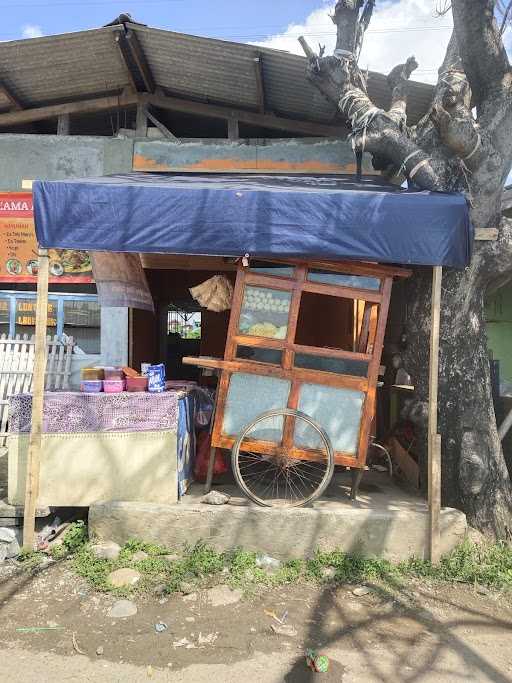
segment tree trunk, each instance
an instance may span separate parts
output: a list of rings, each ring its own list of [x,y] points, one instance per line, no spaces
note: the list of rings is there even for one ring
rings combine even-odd
[[[471,267],[464,271],[444,270],[442,288],[439,379],[439,432],[442,436],[442,505],[464,510],[470,524],[484,533],[501,538],[512,538],[512,489],[497,430],[494,412],[484,310],[485,291],[492,275],[488,259],[477,257]],[[408,346],[405,364],[415,386],[415,399],[410,408],[410,417],[419,430],[418,448],[425,482],[427,462],[427,420],[431,279],[431,269],[419,270],[408,284]],[[476,247],[483,251],[487,247]]]
[[[418,64],[412,56],[388,75],[392,106],[386,112],[374,106],[368,95],[365,75],[358,66],[358,49],[373,12],[375,0],[338,0],[333,17],[337,30],[337,51],[330,57],[316,56],[302,38],[301,43],[309,59],[307,76],[351,124],[353,145],[360,157],[364,151],[372,154],[374,166],[388,177],[404,178],[422,189],[465,192],[471,207],[471,218],[475,228],[500,228],[498,241],[476,244],[471,264],[463,271],[445,270],[442,291],[439,387],[439,431],[442,436],[443,504],[463,509],[470,523],[482,531],[503,538],[512,538],[512,488],[496,428],[484,315],[484,296],[489,285],[512,275],[512,221],[501,220],[501,193],[512,162],[512,71],[495,18],[496,0],[451,0],[454,31],[439,75],[430,112],[413,128],[407,127],[407,81]],[[409,413],[420,431],[421,464],[426,468],[429,337],[431,321],[431,269],[418,270],[408,285],[409,343],[405,364],[417,389]]]

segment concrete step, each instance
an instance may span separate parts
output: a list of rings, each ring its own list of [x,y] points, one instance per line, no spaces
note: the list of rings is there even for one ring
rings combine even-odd
[[[317,549],[326,550],[340,549],[348,553],[384,558],[394,561],[426,557],[429,520],[427,507],[423,504],[379,505],[372,507],[360,503],[344,504],[329,500],[327,505],[316,504],[312,507],[280,509],[258,507],[236,498],[222,506],[208,506],[192,498],[192,502],[183,502],[172,505],[112,501],[93,504],[89,510],[89,533],[100,541],[113,541],[121,545],[134,538],[174,548],[204,540],[220,551],[240,547],[284,560],[312,556]],[[446,507],[441,514],[442,554],[447,553],[462,541],[467,531],[466,517],[462,512]]]

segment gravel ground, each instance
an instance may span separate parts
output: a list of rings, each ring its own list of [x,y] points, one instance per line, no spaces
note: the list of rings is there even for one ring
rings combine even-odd
[[[255,681],[259,683],[298,683],[315,680],[366,683],[488,681],[503,683],[512,681],[512,596],[461,585],[432,585],[418,580],[393,589],[372,585],[369,594],[359,597],[353,594],[354,586],[286,586],[245,597],[226,589],[165,597],[154,595],[134,598],[138,614],[124,619],[114,619],[107,614],[115,600],[114,596],[96,593],[70,571],[65,562],[53,564],[35,575],[20,575],[5,565],[0,572],[0,616],[1,680],[14,682],[71,681],[183,681],[197,683]],[[311,646],[330,657],[330,671],[326,674],[314,674],[306,668],[304,651]],[[293,627],[291,635],[272,632],[286,612],[285,625]],[[40,632],[16,632],[16,628],[48,628]],[[165,622],[167,629],[157,634],[155,624]]]

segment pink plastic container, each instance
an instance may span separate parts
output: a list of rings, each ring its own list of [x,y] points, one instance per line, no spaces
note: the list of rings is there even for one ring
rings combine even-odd
[[[120,379],[105,379],[103,382],[103,389],[105,393],[119,393],[125,391],[125,384],[124,380]]]
[[[104,376],[105,380],[124,380],[124,374],[121,368],[104,368]]]
[[[81,391],[85,393],[99,393],[103,391],[103,380],[83,380],[80,385]]]

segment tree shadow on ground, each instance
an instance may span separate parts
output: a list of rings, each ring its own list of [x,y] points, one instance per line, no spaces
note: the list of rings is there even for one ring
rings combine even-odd
[[[447,681],[454,683],[467,680],[490,681],[494,683],[509,683],[512,679],[493,662],[492,651],[477,647],[461,634],[472,631],[476,633],[479,641],[486,632],[501,631],[505,636],[508,631],[512,642],[512,616],[508,621],[492,615],[492,610],[481,609],[475,604],[468,606],[459,598],[446,599],[427,588],[413,588],[391,581],[389,586],[372,586],[372,602],[359,612],[354,613],[349,607],[355,602],[344,592],[340,603],[341,588],[325,587],[312,610],[310,626],[305,641],[309,647],[316,647],[320,652],[342,650],[348,654],[352,649],[358,657],[358,667],[364,671],[362,680],[390,683],[419,683],[425,680]],[[317,680],[317,674],[307,669],[305,655],[300,655],[284,679],[286,683],[312,683]],[[322,680],[341,682],[345,673],[351,668],[347,663],[331,659],[330,672],[322,675]]]

